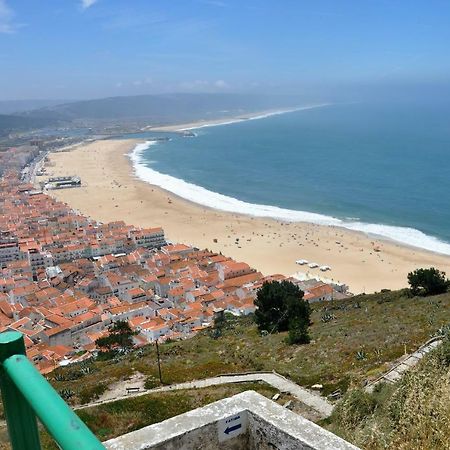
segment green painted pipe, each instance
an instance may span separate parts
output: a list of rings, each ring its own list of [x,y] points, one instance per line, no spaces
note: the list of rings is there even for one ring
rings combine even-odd
[[[22,334],[17,332],[8,331],[0,334],[0,386],[10,442],[13,450],[41,450],[39,435],[37,424],[36,415],[26,400],[6,372],[2,365],[5,360],[13,355],[25,354],[25,347]]]
[[[95,450],[106,449],[101,443],[58,394],[48,382],[35,368],[25,355],[15,354],[5,359],[2,363],[3,370],[21,393],[52,437],[63,450]],[[31,447],[32,450],[37,447]]]

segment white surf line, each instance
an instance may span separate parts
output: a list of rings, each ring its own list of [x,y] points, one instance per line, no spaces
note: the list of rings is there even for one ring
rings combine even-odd
[[[247,216],[295,222],[311,223],[326,226],[334,226],[364,233],[365,235],[372,236],[400,244],[445,255],[450,255],[450,243],[440,240],[433,236],[428,235],[419,230],[409,227],[367,223],[358,221],[347,221],[322,214],[290,209],[269,205],[249,203],[226,195],[215,192],[173,176],[159,172],[146,165],[143,159],[143,153],[152,145],[156,145],[159,141],[147,141],[136,145],[133,151],[129,154],[136,177],[150,184],[161,188],[195,204],[221,211],[240,214]]]
[[[194,130],[204,128],[235,124],[253,120],[259,120],[267,118],[278,115],[286,114],[300,111],[313,109],[333,105],[332,103],[323,103],[321,104],[304,106],[282,110],[278,110],[270,112],[263,113],[253,116],[250,113],[247,118],[243,112],[243,117],[232,118],[221,121],[214,122],[208,123],[201,123],[187,127],[177,129],[176,132]],[[180,125],[181,127],[184,125]]]

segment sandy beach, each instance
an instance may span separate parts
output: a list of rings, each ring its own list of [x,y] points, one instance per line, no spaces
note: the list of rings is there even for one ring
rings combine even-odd
[[[193,204],[136,178],[128,156],[139,140],[101,140],[77,147],[70,151],[50,154],[46,176],[39,178],[44,179],[50,176],[77,175],[82,178],[83,187],[48,192],[56,198],[67,203],[84,214],[102,222],[120,220],[139,226],[162,226],[171,241],[187,243],[221,252],[238,260],[247,262],[265,274],[278,273],[289,275],[299,271],[316,274],[348,284],[352,293],[371,292],[385,288],[394,289],[407,286],[407,272],[419,267],[434,266],[450,274],[450,257],[408,247],[337,227],[328,227],[305,223],[292,223],[221,212]],[[320,270],[294,264],[298,258],[330,266],[332,270],[323,274]]]
[[[204,120],[181,124],[158,126],[154,127],[150,126],[144,128],[143,131],[168,132],[181,132],[193,129],[196,129],[204,127],[234,123],[245,121],[251,119],[255,119],[297,111],[318,108],[329,105],[329,103],[322,103],[320,104],[316,104],[293,108],[265,110],[260,112],[244,113],[238,116],[233,116],[209,120]]]

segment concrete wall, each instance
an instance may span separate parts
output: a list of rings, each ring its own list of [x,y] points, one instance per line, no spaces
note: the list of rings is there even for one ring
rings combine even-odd
[[[217,438],[217,423],[213,423],[194,430],[186,434],[146,448],[150,448],[153,450],[191,450],[215,450],[220,448],[222,450],[242,450],[254,447],[249,447],[249,437],[248,433],[244,433],[230,440],[220,443]]]
[[[247,447],[242,447],[242,449],[255,450],[279,450],[283,449],[309,450],[321,448],[318,441],[316,446],[311,446],[306,443],[299,440],[298,436],[294,436],[285,431],[278,428],[273,424],[265,420],[261,417],[253,414],[249,414],[249,426],[248,433],[249,441]]]
[[[110,450],[182,450],[248,450],[358,450],[356,447],[311,422],[252,391],[248,391],[186,413],[105,442],[106,448]]]

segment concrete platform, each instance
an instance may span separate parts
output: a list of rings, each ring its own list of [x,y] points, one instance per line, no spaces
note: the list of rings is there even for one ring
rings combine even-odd
[[[110,450],[213,450],[217,449],[228,450],[358,450],[358,448],[311,422],[253,391],[248,391],[183,414],[105,442],[106,448]]]

